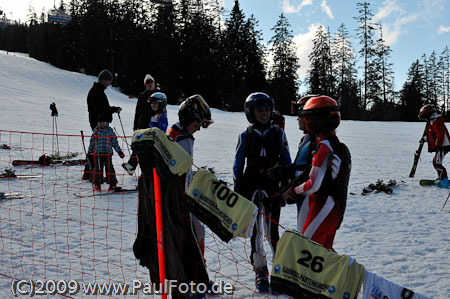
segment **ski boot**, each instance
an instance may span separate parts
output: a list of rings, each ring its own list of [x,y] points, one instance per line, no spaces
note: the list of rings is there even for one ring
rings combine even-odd
[[[99,192],[101,192],[101,185],[99,184],[94,184],[94,191]]]
[[[111,184],[108,189],[108,192],[115,192],[117,187],[117,185],[115,184]]]
[[[256,280],[255,278],[256,289],[261,293],[265,293],[269,291],[270,284],[269,283],[269,279],[267,266],[262,267],[264,268],[255,268]]]
[[[449,182],[448,178],[444,178],[439,181],[439,185],[437,185],[441,188],[449,188]]]

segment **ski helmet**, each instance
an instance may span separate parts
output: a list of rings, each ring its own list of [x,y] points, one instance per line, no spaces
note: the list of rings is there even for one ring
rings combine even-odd
[[[167,104],[167,98],[165,94],[161,92],[155,92],[148,98],[148,102],[151,103],[155,102],[159,103],[159,111],[163,111],[165,108]]]
[[[305,123],[306,129],[310,132],[314,134],[322,132],[326,132],[334,129],[338,127],[340,123],[341,118],[340,111],[339,107],[336,101],[330,97],[321,95],[322,96],[311,97],[306,103],[300,115],[305,118]]]
[[[430,104],[425,104],[420,110],[418,117],[420,120],[424,120],[429,119],[431,115],[433,115],[436,111],[437,113],[436,107]]]
[[[207,128],[211,124],[215,122],[211,118],[211,111],[209,106],[201,95],[196,94],[196,95],[191,96],[182,102],[179,109],[178,113],[179,117],[179,121],[182,127],[186,128],[191,122],[196,121],[200,122],[200,123],[203,128]]]
[[[246,98],[246,100],[244,106],[245,113],[247,118],[250,123],[254,123],[254,109],[257,108],[267,107],[270,109],[271,115],[271,119],[272,117],[273,111],[275,104],[274,99],[268,95],[264,93],[260,92],[256,92],[251,94]]]
[[[309,94],[302,97],[296,101],[291,101],[291,114],[294,115],[299,115],[302,111],[304,106],[309,99],[313,97],[317,97],[318,95],[313,94]]]

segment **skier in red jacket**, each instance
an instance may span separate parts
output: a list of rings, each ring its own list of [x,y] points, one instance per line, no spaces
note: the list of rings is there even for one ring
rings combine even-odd
[[[309,179],[305,182],[298,185],[294,182],[289,190],[281,195],[286,200],[290,197],[295,200],[304,200],[298,212],[298,229],[305,235],[328,249],[332,249],[335,235],[343,219],[346,206],[347,195],[351,164],[351,157],[348,148],[337,138],[335,129],[339,126],[341,118],[339,107],[334,99],[323,95],[310,98],[304,106],[300,116],[304,118],[306,129],[315,136],[317,145],[312,161],[312,167],[309,173]]]
[[[418,118],[427,122],[426,127],[426,136],[424,136],[421,142],[428,142],[428,151],[436,153],[433,161],[433,165],[438,174],[439,187],[444,188],[449,188],[449,182],[446,170],[442,165],[444,157],[450,149],[450,136],[444,122],[444,118],[438,112],[435,106],[428,104],[421,107]]]

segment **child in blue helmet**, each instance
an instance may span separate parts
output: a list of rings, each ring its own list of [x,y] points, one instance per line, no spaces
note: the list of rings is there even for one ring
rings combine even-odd
[[[167,110],[166,111],[167,102],[167,98],[165,94],[161,92],[155,92],[149,96],[147,101],[151,107],[150,118],[150,122],[147,124],[141,124],[140,127],[146,127],[151,128],[156,127],[160,128],[164,133],[167,129],[168,125]],[[126,170],[128,174],[132,175],[137,167],[137,159],[133,153],[128,162],[121,165]],[[141,117],[140,124],[143,119],[147,119],[148,123],[148,118]]]
[[[275,253],[277,243],[279,239],[278,226],[272,220],[278,223],[280,215],[280,206],[272,205],[268,199],[282,186],[281,178],[267,170],[277,165],[287,166],[291,164],[291,160],[287,140],[283,129],[271,123],[275,104],[273,98],[262,92],[257,92],[249,95],[244,104],[246,116],[250,124],[248,128],[240,134],[238,141],[233,169],[235,191],[255,203],[258,207],[268,218],[259,213],[251,240],[251,260],[256,276],[256,287],[259,292],[267,292],[269,288],[269,276],[267,266],[266,255],[263,244],[263,234],[267,236],[273,253]]]

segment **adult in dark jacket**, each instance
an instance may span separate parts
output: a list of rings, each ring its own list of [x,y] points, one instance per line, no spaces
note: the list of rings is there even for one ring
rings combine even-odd
[[[145,90],[139,94],[136,106],[134,121],[133,127],[133,131],[140,129],[148,128],[150,122],[151,116],[151,106],[148,102],[148,97],[158,90],[155,87],[155,81],[153,77],[149,74],[147,74],[144,79],[144,84]]]
[[[94,83],[88,94],[87,99],[89,118],[90,125],[92,130],[97,126],[97,121],[98,115],[102,113],[106,115],[107,120],[108,124],[112,122],[112,113],[118,113],[122,110],[120,107],[110,106],[109,102],[105,93],[105,89],[110,86],[113,80],[113,77],[110,71],[105,69],[100,72],[98,76],[98,81]]]
[[[98,76],[98,81],[94,83],[89,92],[87,98],[87,102],[90,126],[92,130],[97,126],[97,122],[99,114],[104,114],[108,123],[112,123],[112,113],[120,113],[121,107],[110,106],[109,102],[105,93],[105,89],[110,86],[113,80],[113,75],[109,70],[105,69],[100,72]],[[94,161],[92,155],[87,155],[90,163],[85,165],[84,173],[82,179],[87,180],[92,180],[92,172],[88,165],[94,165]]]
[[[148,101],[149,97],[158,90],[155,87],[155,80],[150,74],[146,74],[144,78],[144,84],[145,90],[139,94],[136,106],[133,127],[133,131],[144,129],[148,128],[152,117],[155,114],[152,110],[151,105]],[[137,158],[133,152],[130,158],[127,163],[123,163],[122,166],[127,172],[129,175],[133,175],[138,163]]]

